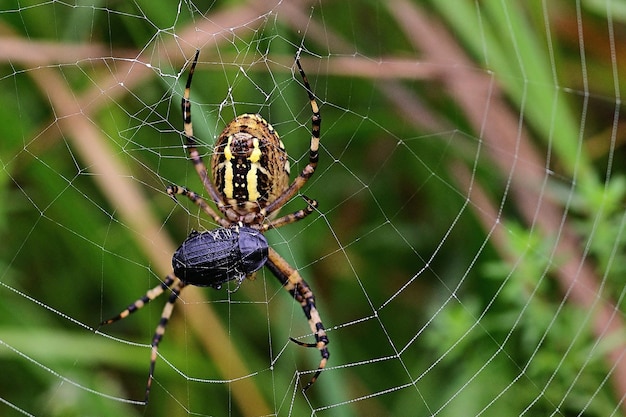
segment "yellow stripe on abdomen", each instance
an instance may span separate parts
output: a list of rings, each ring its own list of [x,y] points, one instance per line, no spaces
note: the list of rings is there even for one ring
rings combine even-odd
[[[224,149],[224,153],[225,161],[223,162],[224,176],[223,192],[227,199],[233,199],[234,189],[233,183],[234,179],[233,163],[232,162],[233,156],[231,148],[232,138],[231,135],[228,139],[227,145]]]
[[[260,197],[258,190],[258,175],[260,164],[259,162],[261,158],[262,154],[260,149],[259,142],[258,138],[253,138],[253,149],[248,159],[250,162],[250,167],[246,175],[247,188],[248,194],[248,200],[252,202],[256,202]]]

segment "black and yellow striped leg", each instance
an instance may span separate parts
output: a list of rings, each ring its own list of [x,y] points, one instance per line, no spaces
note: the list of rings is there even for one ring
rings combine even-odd
[[[163,309],[160,320],[152,339],[151,348],[151,353],[149,374],[146,386],[145,397],[144,401],[147,405],[153,379],[156,362],[158,355],[158,346],[165,332],[166,326],[168,323],[172,314],[175,302],[178,298],[181,291],[185,285],[181,280],[177,279],[171,288],[171,293]]]
[[[306,90],[308,95],[313,115],[312,116],[311,140],[309,154],[309,162],[289,187],[283,193],[260,212],[261,216],[266,217],[281,207],[298,192],[314,173],[318,163],[319,155],[319,146],[321,127],[321,116],[319,108],[311,89],[308,79],[301,65],[298,57],[296,57],[296,62]]]
[[[218,224],[223,227],[229,227],[231,223],[223,218],[212,209],[205,200],[196,193],[184,187],[180,187],[175,185],[170,185],[166,188],[167,194],[174,198],[178,195],[182,195],[188,198],[209,216]]]
[[[311,88],[307,77],[302,67],[298,57],[297,56],[296,62],[306,90],[308,95],[312,111],[311,144],[309,154],[309,165],[313,165],[313,170],[316,166],[319,158],[319,144],[321,128],[321,114]]]
[[[190,90],[193,76],[198,59],[200,50],[197,50],[190,68],[183,97],[181,104],[185,138],[186,136],[186,149],[197,173],[204,187],[213,201],[217,206],[219,211],[223,213],[228,217],[232,217],[237,214],[230,208],[226,207],[221,195],[209,177],[207,169],[197,149],[197,142],[194,136],[191,114]]]
[[[157,286],[147,291],[145,295],[140,298],[130,305],[118,315],[100,323],[101,326],[109,324],[125,318],[129,315],[144,307],[145,305],[159,296],[166,290],[172,286],[179,279],[172,275],[168,275],[163,282]]]
[[[156,360],[158,356],[158,345],[162,338],[167,324],[171,316],[175,302],[185,284],[182,281],[170,274],[166,278],[161,284],[149,290],[146,294],[129,306],[118,315],[110,319],[103,321],[100,325],[106,325],[125,318],[143,307],[148,303],[162,294],[165,290],[170,289],[171,293],[163,310],[159,324],[152,339],[151,348],[151,356],[149,376],[146,387],[145,398],[147,404],[152,382]]]
[[[304,343],[294,339],[289,338],[294,342],[301,346],[317,348],[320,352],[322,358],[315,373],[309,382],[303,387],[303,392],[310,388],[315,382],[326,365],[330,355],[327,347],[329,340],[316,307],[314,295],[309,286],[302,278],[299,273],[280,256],[275,250],[270,247],[267,260],[266,265],[281,283],[286,290],[299,302],[308,321],[311,329],[315,336],[316,343]]]
[[[318,202],[305,196],[301,196],[307,203],[307,207],[299,210],[295,212],[267,222],[263,224],[260,230],[265,231],[274,228],[278,228],[283,226],[300,220],[306,217],[315,211],[318,206]]]

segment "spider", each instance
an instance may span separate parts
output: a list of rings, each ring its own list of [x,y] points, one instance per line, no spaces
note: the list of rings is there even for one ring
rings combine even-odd
[[[295,300],[300,303],[315,338],[315,343],[307,343],[291,338],[297,345],[319,349],[321,360],[313,376],[303,388],[303,393],[314,384],[329,359],[328,338],[317,309],[313,292],[297,271],[270,246],[264,236],[264,232],[301,220],[313,212],[317,206],[317,201],[302,196],[307,204],[305,208],[278,218],[273,217],[281,207],[294,197],[314,173],[317,165],[321,120],[320,111],[297,55],[295,60],[310,102],[312,113],[311,138],[308,163],[293,182],[289,183],[290,166],[284,146],[274,128],[258,114],[241,114],[229,123],[217,139],[211,159],[211,179],[197,148],[197,142],[194,136],[191,115],[190,88],[199,53],[198,49],[191,65],[181,105],[186,142],[185,147],[204,188],[217,208],[213,209],[202,197],[186,188],[173,185],[167,186],[167,192],[174,200],[178,194],[187,197],[218,224],[218,228],[200,233],[193,230],[173,255],[173,273],[168,274],[159,286],[154,287],[116,316],[100,323],[106,325],[127,317],[169,289],[171,293],[165,305],[158,325],[152,339],[150,365],[143,403],[147,404],[153,379],[159,344],[162,339],[176,301],[186,285],[207,286],[218,289],[226,282],[236,280],[238,286],[246,277],[252,278],[257,270],[266,266]]]

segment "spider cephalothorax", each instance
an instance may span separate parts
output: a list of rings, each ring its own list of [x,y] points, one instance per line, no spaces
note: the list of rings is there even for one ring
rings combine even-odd
[[[153,378],[158,346],[179,294],[186,285],[207,286],[219,289],[225,283],[235,279],[239,283],[265,265],[276,277],[293,298],[300,304],[315,338],[315,343],[305,343],[290,339],[301,346],[318,348],[322,357],[317,370],[304,389],[308,389],[316,380],[326,365],[329,356],[327,335],[316,307],[314,293],[297,271],[292,267],[269,245],[262,233],[300,220],[312,213],[317,206],[317,202],[302,195],[307,204],[305,208],[275,219],[276,212],[295,195],[313,174],[317,165],[321,119],[319,109],[298,58],[296,63],[308,95],[313,115],[308,163],[290,185],[289,180],[290,166],[285,148],[274,128],[258,114],[242,114],[229,123],[217,139],[211,161],[212,179],[198,151],[191,120],[190,88],[199,53],[198,50],[190,69],[182,104],[182,110],[187,151],[209,197],[217,207],[217,212],[199,195],[183,187],[173,185],[166,187],[169,196],[185,195],[218,224],[218,228],[200,233],[193,230],[174,254],[172,262],[174,272],[166,277],[161,284],[150,290],[118,315],[101,323],[108,324],[128,316],[169,289],[171,294],[166,304],[152,341],[150,369],[145,394],[145,402],[147,403]]]

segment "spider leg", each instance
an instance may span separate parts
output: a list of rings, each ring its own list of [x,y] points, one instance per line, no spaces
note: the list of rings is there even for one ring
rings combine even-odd
[[[326,365],[330,355],[327,346],[329,342],[328,338],[315,304],[315,297],[310,287],[302,278],[299,273],[280,256],[273,248],[269,247],[268,259],[266,265],[281,283],[286,290],[299,302],[308,321],[311,329],[315,336],[316,343],[304,343],[291,338],[290,339],[301,346],[318,348],[322,357],[317,370],[309,382],[302,388],[305,393],[315,382]]]
[[[204,199],[194,192],[184,187],[180,187],[175,185],[169,185],[166,189],[168,195],[175,199],[176,195],[182,195],[188,198],[209,216],[218,224],[223,227],[229,227],[231,223],[227,220],[222,217],[213,210]]]
[[[300,220],[306,217],[312,213],[318,206],[318,202],[305,196],[301,196],[307,203],[307,207],[299,210],[295,212],[267,222],[262,225],[260,230],[264,232],[270,229],[278,228],[283,226]]]
[[[226,214],[228,210],[234,212],[225,205],[219,192],[209,177],[207,169],[197,149],[197,141],[193,133],[193,129],[191,113],[190,90],[193,76],[198,59],[199,53],[197,49],[194,59],[190,68],[181,104],[184,128],[184,134],[186,138],[186,147],[189,153],[189,157],[193,163],[195,169],[202,182],[203,186],[220,211]]]
[[[116,316],[101,322],[100,325],[106,325],[125,318],[145,306],[145,305],[159,296],[167,289],[173,286],[174,283],[180,280],[172,275],[167,275],[164,281],[155,287],[147,291],[145,295],[138,299],[124,310]]]
[[[319,159],[319,146],[321,126],[321,116],[319,108],[311,89],[308,79],[301,65],[298,57],[296,57],[296,62],[306,90],[308,95],[312,111],[312,117],[311,140],[309,152],[309,162],[295,179],[291,185],[275,200],[259,212],[261,217],[265,217],[281,207],[298,192],[314,173]]]
[[[158,324],[152,339],[151,348],[151,353],[149,374],[146,386],[145,397],[144,403],[147,404],[153,379],[156,362],[158,355],[158,346],[165,332],[166,326],[170,318],[173,311],[174,305],[185,285],[181,280],[177,279],[171,288],[171,293],[166,304],[165,305]]]
[[[151,348],[151,355],[149,375],[146,387],[144,402],[147,404],[153,378],[156,361],[158,354],[158,345],[162,338],[167,324],[171,316],[175,302],[185,284],[179,279],[171,275],[167,275],[166,279],[159,285],[149,290],[146,294],[129,306],[118,315],[110,319],[103,321],[100,325],[106,325],[125,318],[129,315],[135,312],[160,295],[169,288],[171,293],[164,308],[158,325],[152,339]]]

